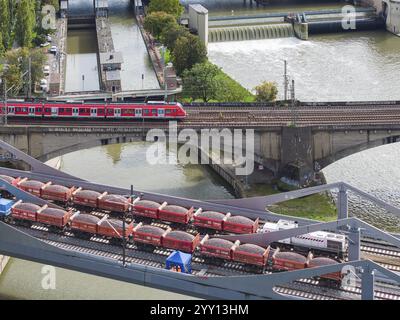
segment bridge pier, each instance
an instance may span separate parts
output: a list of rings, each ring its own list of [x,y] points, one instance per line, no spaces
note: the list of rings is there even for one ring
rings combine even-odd
[[[369,267],[367,266],[363,268],[361,279],[361,291],[362,289],[361,295],[361,299],[364,300],[374,300],[374,280],[375,276],[374,275],[374,271]]]
[[[360,260],[360,255],[361,257],[360,250],[360,229],[358,228],[351,227],[348,234],[348,257],[349,261],[353,261]]]
[[[348,218],[348,198],[347,189],[343,186],[341,186],[339,190],[337,202],[338,219],[343,219]]]

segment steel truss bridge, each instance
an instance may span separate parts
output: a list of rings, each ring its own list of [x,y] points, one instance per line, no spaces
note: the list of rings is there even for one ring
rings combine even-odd
[[[265,274],[238,273],[227,271],[221,272],[217,268],[198,263],[193,266],[195,272],[191,275],[178,273],[163,269],[164,256],[152,263],[143,263],[144,253],[138,252],[139,256],[129,256],[124,265],[121,260],[121,248],[115,247],[106,254],[100,244],[94,247],[84,240],[65,243],[60,235],[51,234],[38,230],[16,227],[0,222],[0,253],[19,258],[122,281],[202,298],[225,299],[386,299],[400,299],[400,274],[395,269],[367,259],[362,259],[361,244],[365,239],[374,239],[379,243],[385,243],[390,248],[400,248],[400,235],[386,233],[354,217],[348,217],[348,193],[353,192],[386,209],[396,216],[400,216],[400,209],[386,203],[345,183],[334,183],[270,196],[241,199],[214,201],[200,201],[134,190],[134,194],[145,195],[147,200],[164,201],[178,205],[201,207],[205,210],[216,210],[275,222],[280,219],[292,218],[265,210],[266,206],[276,203],[334,189],[339,189],[337,205],[338,213],[337,220],[325,223],[303,218],[293,217],[299,224],[298,228],[261,234],[226,236],[222,237],[265,246],[271,242],[302,234],[320,230],[346,233],[349,244],[348,261],[340,264],[288,272]],[[44,164],[0,140],[0,148],[11,154],[13,159],[23,161],[30,165],[30,172],[0,167],[0,174],[19,176],[71,186],[80,186],[86,189],[119,194],[130,194],[130,190],[93,183],[74,177]],[[340,271],[346,266],[350,266],[357,277],[357,287],[352,289],[337,289],[322,288],[304,280],[320,275]],[[40,205],[47,204],[54,207],[54,205],[21,190],[0,179],[0,188],[8,191],[19,199]]]

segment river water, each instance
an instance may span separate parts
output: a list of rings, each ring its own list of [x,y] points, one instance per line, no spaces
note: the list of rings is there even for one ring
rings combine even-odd
[[[109,16],[111,29],[115,50],[123,53],[124,62],[122,66],[121,75],[121,85],[123,91],[150,89],[159,89],[160,87],[146,48],[143,38],[134,18],[130,3],[130,0],[109,0],[110,11]],[[96,91],[100,89],[98,68],[97,45],[97,38],[95,29],[87,29],[83,30],[68,30],[67,47],[66,92]],[[77,14],[90,13],[90,1],[78,0],[72,0],[70,6],[72,15]]]

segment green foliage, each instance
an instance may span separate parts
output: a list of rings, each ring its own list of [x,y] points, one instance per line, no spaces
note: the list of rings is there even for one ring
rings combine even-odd
[[[205,46],[197,36],[190,34],[186,35],[188,36],[183,36],[177,39],[173,52],[173,61],[177,74],[182,74],[185,69],[191,69],[195,64],[205,62],[207,59],[207,51]]]
[[[184,94],[191,97],[193,100],[200,99],[207,103],[210,99],[215,99],[218,91],[218,85],[217,76],[220,70],[217,66],[209,62],[199,63],[194,65],[192,69],[183,71],[183,80]]]
[[[225,73],[221,69],[217,79],[219,83],[219,89],[216,98],[217,101],[224,102],[251,102],[255,100],[255,98],[253,94],[243,87],[236,81],[230,77]]]
[[[0,31],[1,41],[0,50],[6,50],[9,48],[10,40],[11,29],[10,18],[10,13],[9,0],[0,0]]]
[[[259,102],[270,102],[275,101],[277,96],[278,92],[277,86],[275,82],[267,82],[265,81],[255,88],[256,92],[256,100]]]
[[[179,0],[151,0],[147,10],[149,14],[150,13],[161,11],[168,13],[172,15],[177,19],[181,16],[184,10],[184,7],[180,4]]]
[[[150,32],[155,38],[159,39],[162,35],[164,30],[173,26],[176,26],[177,24],[175,17],[173,15],[160,11],[155,11],[157,12],[153,12],[146,16],[144,23],[144,27],[146,31]]]
[[[43,67],[46,62],[46,56],[41,49],[36,49],[32,50],[27,48],[19,48],[19,49],[8,51],[4,56],[5,63],[8,64],[8,68],[5,70],[3,75],[7,82],[8,87],[14,86],[22,91],[24,83],[27,83],[27,78],[24,79],[22,76],[28,69],[28,65],[29,56],[31,59],[31,69],[32,83],[38,82],[43,76]]]
[[[17,6],[16,17],[16,27],[15,29],[16,39],[19,45],[23,47],[30,47],[32,43],[34,36],[34,29],[36,24],[35,11],[35,7],[34,4],[36,3],[29,0],[21,0]]]
[[[181,37],[189,35],[189,31],[183,26],[176,24],[175,25],[171,25],[166,27],[161,37],[161,40],[164,45],[171,51],[173,51],[174,50],[177,39]]]

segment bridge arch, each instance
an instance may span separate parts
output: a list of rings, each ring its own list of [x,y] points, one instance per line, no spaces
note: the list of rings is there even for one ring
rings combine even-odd
[[[400,142],[400,131],[393,134],[389,134],[385,137],[356,144],[349,146],[338,151],[330,155],[320,159],[314,160],[314,168],[318,170],[322,169],[335,162],[346,157],[366,150],[375,148],[383,145],[395,143]]]

